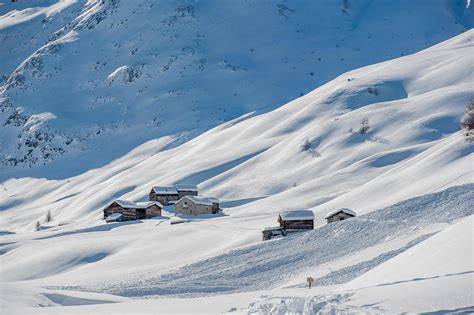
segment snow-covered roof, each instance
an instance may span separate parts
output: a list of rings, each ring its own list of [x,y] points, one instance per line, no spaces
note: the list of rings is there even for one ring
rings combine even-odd
[[[219,203],[219,199],[214,197],[206,197],[213,203]]]
[[[177,191],[198,191],[198,189],[196,185],[188,184],[176,184],[175,187]]]
[[[188,195],[183,197],[177,202],[179,202],[184,199],[187,199],[196,204],[205,205],[212,205],[212,201],[209,198],[200,196],[192,196]]]
[[[174,186],[155,186],[154,185],[153,190],[156,194],[178,194],[177,188]]]
[[[133,202],[125,200],[118,199],[114,201],[116,203],[122,207],[125,208],[135,208],[136,206],[137,205]],[[109,205],[113,203],[113,202],[109,204]]]
[[[332,216],[338,213],[343,212],[349,215],[356,216],[356,214],[353,210],[346,208],[341,208],[336,210],[335,210],[328,213],[327,214],[325,218],[327,219],[327,218]]]
[[[281,219],[285,221],[302,220],[312,220],[314,219],[314,215],[313,211],[309,210],[293,210],[289,211],[285,211],[281,213],[280,214]]]
[[[147,208],[153,205],[155,205],[161,208],[163,208],[163,205],[157,201],[148,201],[146,202],[137,202],[136,205],[140,208]]]
[[[110,215],[106,218],[106,221],[114,221],[120,218],[121,216],[122,218],[122,214],[120,213],[116,213],[118,212],[114,213]]]
[[[162,204],[156,201],[141,202],[137,202],[137,203],[126,200],[122,200],[118,199],[109,204],[107,207],[114,203],[114,202],[118,204],[122,207],[124,208],[141,209],[145,209],[153,205],[157,205],[158,207],[163,208],[163,206]]]

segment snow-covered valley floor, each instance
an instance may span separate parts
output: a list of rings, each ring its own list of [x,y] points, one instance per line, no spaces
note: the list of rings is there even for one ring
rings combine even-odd
[[[3,305],[11,313],[30,313],[31,301],[46,308],[34,309],[39,313],[87,312],[173,312],[234,313],[281,313],[354,312],[372,313],[401,311],[428,312],[459,309],[474,311],[472,285],[474,279],[472,243],[473,235],[474,184],[467,184],[428,195],[414,198],[354,219],[318,227],[313,231],[296,233],[285,238],[243,246],[211,257],[202,259],[175,269],[175,260],[164,255],[130,259],[130,254],[105,250],[123,242],[123,235],[130,235],[128,242],[138,244],[144,235],[160,240],[157,235],[171,234],[171,229],[177,229],[186,236],[196,234],[211,224],[204,220],[177,225],[158,224],[153,220],[139,224],[118,223],[99,226],[94,229],[66,232],[52,231],[46,236],[34,234],[22,239],[14,235],[5,238],[1,248],[3,254],[16,250],[29,252],[39,248],[49,254],[55,249],[51,239],[57,239],[63,247],[81,249],[82,259],[69,262],[69,266],[55,277],[45,277],[44,265],[40,259],[36,260],[39,276],[30,276],[28,281],[5,282],[2,287]],[[116,268],[124,258],[129,263],[153,260],[168,260],[166,265],[142,272],[136,267],[134,273],[124,273],[111,280],[100,280],[99,270],[94,271],[95,262],[106,258],[106,262],[99,268]],[[231,218],[219,218],[213,224],[221,232],[217,236],[225,235],[236,224]],[[4,279],[15,270],[24,271],[21,260],[12,265],[7,261],[23,254],[19,253],[3,260],[14,270],[4,270]],[[66,273],[77,274],[82,267],[94,277],[70,278]],[[87,249],[93,243],[99,243],[104,253],[91,255]],[[311,289],[306,288],[305,279],[308,274],[316,278],[315,286]],[[162,253],[163,241],[157,241],[148,250]],[[184,256],[188,253],[171,245],[174,257]],[[49,266],[57,271],[58,266]],[[205,303],[199,308],[194,305]],[[101,227],[111,226],[109,230]]]

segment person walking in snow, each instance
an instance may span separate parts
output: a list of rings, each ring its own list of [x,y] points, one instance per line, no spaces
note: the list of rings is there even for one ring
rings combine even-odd
[[[314,281],[315,281],[314,278],[310,276],[311,277],[307,277],[307,280],[308,284],[310,290],[311,288],[311,286]]]

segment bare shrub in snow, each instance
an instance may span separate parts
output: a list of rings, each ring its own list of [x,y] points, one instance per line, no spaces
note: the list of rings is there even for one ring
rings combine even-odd
[[[359,133],[361,134],[365,134],[369,131],[370,127],[368,118],[366,117],[364,117],[361,121],[359,129]]]
[[[465,131],[466,141],[473,142],[474,142],[474,101],[471,101],[467,107],[467,111],[462,118],[460,122],[461,126],[461,128]]]
[[[369,87],[367,91],[369,91],[367,92],[376,96],[378,96],[379,92],[377,87]]]
[[[311,149],[311,143],[307,137],[306,139],[302,146],[301,145],[302,151],[307,151]]]
[[[49,209],[45,218],[45,222],[51,222],[52,220],[52,216],[50,211]]]

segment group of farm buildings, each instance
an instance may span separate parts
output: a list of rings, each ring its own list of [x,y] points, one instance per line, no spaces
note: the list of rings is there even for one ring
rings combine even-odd
[[[177,184],[172,186],[154,186],[151,190],[148,197],[149,201],[143,202],[133,202],[119,199],[114,201],[106,206],[103,211],[106,222],[112,222],[145,219],[160,216],[164,206],[175,205],[175,214],[193,215],[208,214],[216,214],[221,211],[219,200],[213,197],[208,197],[198,196],[198,189],[196,185],[182,184]],[[279,213],[278,220],[279,226],[266,228],[262,232],[262,239],[267,240],[276,237],[285,235],[290,232],[314,229],[314,213],[310,210],[292,210]],[[355,212],[346,208],[342,208],[328,213],[325,218],[329,224],[330,223],[347,219],[356,216]]]
[[[154,186],[149,193],[149,201],[145,202],[133,202],[125,200],[115,200],[109,204],[104,209],[104,219],[109,222],[146,219],[153,217],[160,216],[164,206],[175,204],[175,213],[187,215],[210,214],[215,214],[221,211],[219,200],[213,197],[208,197],[198,196],[198,189],[196,185],[182,184],[177,184],[172,186]]]

